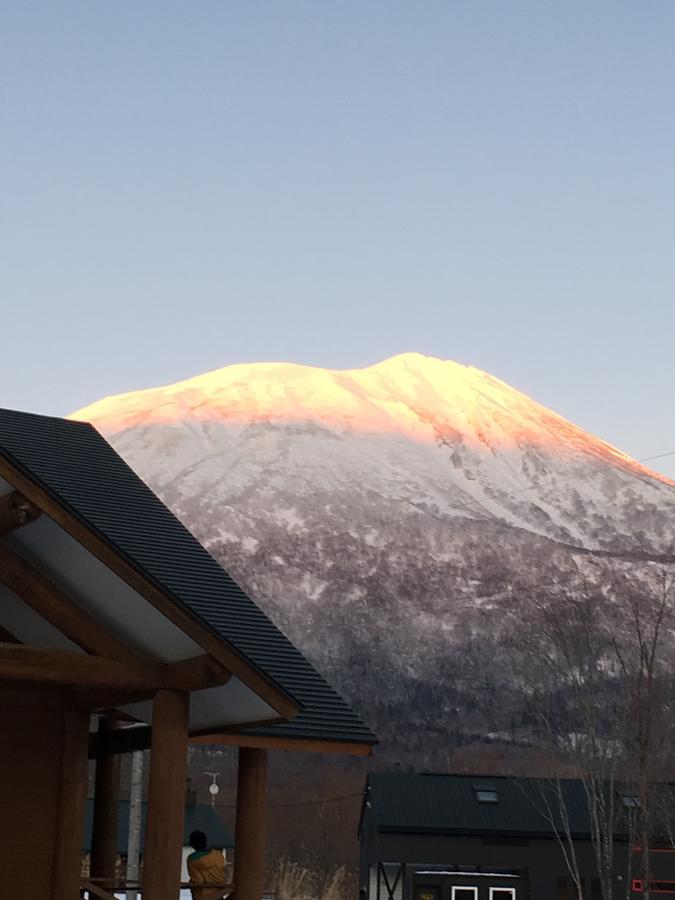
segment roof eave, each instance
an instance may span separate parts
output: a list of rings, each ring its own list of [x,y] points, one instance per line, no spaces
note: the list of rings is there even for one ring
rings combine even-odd
[[[191,743],[205,745],[222,745],[302,752],[346,755],[367,757],[373,754],[377,742],[353,741],[338,738],[322,738],[243,734],[237,731],[211,731],[192,735],[190,739]]]
[[[283,722],[295,717],[302,708],[298,701],[250,661],[240,654],[231,644],[126,556],[116,545],[75,511],[69,504],[33,475],[4,449],[0,447],[0,475],[37,507],[149,602],[155,606],[183,630],[278,712]]]

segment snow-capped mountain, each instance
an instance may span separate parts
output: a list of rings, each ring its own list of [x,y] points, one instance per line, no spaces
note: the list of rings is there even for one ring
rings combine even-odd
[[[675,485],[488,374],[453,362],[406,354],[362,370],[333,371],[288,364],[235,365],[173,385],[104,399],[72,415],[94,423],[132,466],[356,705],[366,709],[376,696],[399,708],[394,720],[413,704],[417,727],[431,730],[462,707],[464,726],[478,697],[475,676],[499,678],[500,634],[506,620],[518,616],[512,593],[519,584],[565,583],[581,574],[592,578],[594,561],[601,556],[660,557],[674,554]]]

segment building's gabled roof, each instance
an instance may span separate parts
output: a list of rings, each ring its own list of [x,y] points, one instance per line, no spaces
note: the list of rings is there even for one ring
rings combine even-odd
[[[300,711],[292,720],[280,726],[285,737],[373,744],[376,738],[300,653],[90,424],[0,409],[0,466],[16,471],[41,490],[170,601],[205,628]],[[37,524],[19,530],[28,534]]]
[[[203,804],[186,805],[184,828],[183,846],[188,846],[190,833],[197,830],[204,832],[207,836],[209,846],[221,849],[230,849],[234,847],[232,835],[226,827],[217,813],[211,806]],[[121,855],[127,854],[129,841],[129,801],[121,801],[119,805],[117,843],[117,852]],[[91,852],[92,844],[94,800],[88,799],[86,809],[86,817],[84,837],[84,853]],[[140,852],[143,853],[147,813],[147,803],[143,800],[141,810]]]
[[[549,837],[562,832],[560,795],[567,814],[571,833],[578,838],[590,838],[589,813],[585,786],[581,780],[513,777],[496,777],[438,774],[379,773],[369,775],[366,791],[363,822],[373,826],[380,832],[471,835],[512,835],[535,837]],[[626,818],[623,804],[624,792],[614,787],[617,830],[617,837],[625,830]],[[670,792],[671,786],[663,785]]]

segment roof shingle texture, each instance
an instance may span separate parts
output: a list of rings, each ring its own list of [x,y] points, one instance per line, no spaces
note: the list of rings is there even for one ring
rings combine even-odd
[[[551,816],[558,830],[562,831],[558,785],[562,793],[564,807],[567,811],[571,832],[578,837],[590,836],[588,808],[584,785],[582,780],[509,777],[484,777],[438,774],[372,773],[368,780],[369,819],[382,832],[468,834],[497,834],[550,837],[555,834],[550,821]],[[478,789],[495,790],[499,797],[499,802],[479,802],[475,796]],[[618,828],[624,820],[621,795],[617,789],[615,799],[619,811]]]
[[[377,738],[281,632],[90,424],[0,409],[0,453],[41,486],[172,599],[198,619],[242,657],[269,678],[300,705],[301,710],[291,722],[249,730],[253,733],[302,739],[373,743]]]

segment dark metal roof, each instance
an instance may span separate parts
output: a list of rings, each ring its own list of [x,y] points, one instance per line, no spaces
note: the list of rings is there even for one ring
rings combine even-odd
[[[182,606],[235,651],[243,659],[266,676],[302,708],[295,718],[289,722],[248,732],[302,739],[372,744],[377,738],[269,619],[90,424],[0,409],[0,455],[20,469],[149,579],[174,602]]]
[[[216,811],[210,805],[196,804],[186,807],[184,829],[183,846],[188,846],[191,832],[197,830],[202,831],[206,834],[209,846],[221,849],[229,849],[235,847],[230,831],[226,828]],[[120,801],[119,806],[117,844],[118,854],[126,854],[128,849],[129,827],[129,801]],[[90,852],[92,844],[94,800],[87,800],[84,845],[84,852]],[[144,800],[142,804],[141,835],[141,853],[143,852],[147,813],[147,804]]]
[[[556,828],[561,829],[558,785],[561,791],[571,830],[576,837],[590,837],[589,817],[585,788],[582,780],[510,777],[494,777],[436,774],[372,773],[368,779],[364,820],[375,825],[380,832],[478,835],[490,834],[549,837],[555,834],[550,819],[552,815]],[[498,797],[497,802],[481,802],[476,798],[479,791],[495,791]],[[617,811],[623,814],[621,794],[617,791]],[[619,815],[619,825],[624,815]]]

